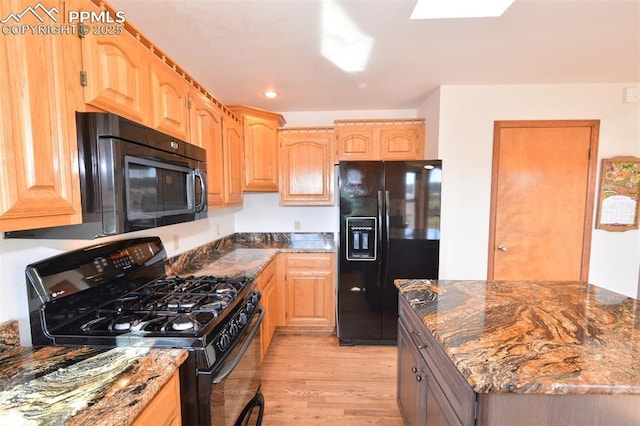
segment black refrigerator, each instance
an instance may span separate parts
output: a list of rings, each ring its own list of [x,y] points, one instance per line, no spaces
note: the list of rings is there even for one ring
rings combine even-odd
[[[442,162],[438,160],[420,161],[351,161],[339,163],[340,224],[339,233],[338,292],[338,337],[341,345],[369,344],[396,344],[398,313],[398,291],[394,285],[394,280],[400,278],[438,278]]]

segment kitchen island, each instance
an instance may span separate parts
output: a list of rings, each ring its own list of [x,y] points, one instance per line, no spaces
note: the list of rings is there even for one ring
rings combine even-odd
[[[452,424],[503,425],[636,425],[640,423],[640,302],[592,285],[576,282],[465,281],[430,280],[396,280],[400,294],[400,323],[398,381],[398,402],[405,418],[411,424],[417,421],[438,424],[438,420]]]

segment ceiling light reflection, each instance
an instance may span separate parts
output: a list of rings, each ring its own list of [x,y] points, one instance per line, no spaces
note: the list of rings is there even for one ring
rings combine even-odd
[[[357,72],[365,70],[374,42],[373,38],[361,32],[357,26],[340,5],[334,0],[323,0],[322,4],[321,25],[321,54],[335,65],[345,72]]]

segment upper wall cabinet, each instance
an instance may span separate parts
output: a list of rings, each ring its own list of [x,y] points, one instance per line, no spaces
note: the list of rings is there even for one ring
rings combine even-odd
[[[7,231],[81,223],[81,202],[79,186],[77,143],[75,123],[75,110],[82,110],[82,94],[78,79],[80,68],[80,39],[71,35],[24,34],[0,36],[0,113],[2,123],[0,130],[0,231]],[[0,15],[5,17],[34,4],[30,2],[9,0],[0,2]],[[21,25],[40,25],[33,14],[25,14],[21,19]],[[50,2],[46,5],[63,10],[63,1]]]
[[[151,57],[149,63],[149,68],[152,98],[152,122],[151,127],[185,141],[195,142],[191,140],[189,121],[190,116],[189,109],[190,104],[189,97],[190,87],[186,81],[171,67],[159,58]]]
[[[241,205],[243,201],[243,155],[242,124],[229,116],[223,116],[223,144],[224,166],[224,202],[225,206]]]
[[[225,178],[224,167],[222,114],[220,110],[207,95],[203,93],[192,91],[190,95],[191,113],[190,123],[192,143],[206,149],[207,173],[207,182],[208,204],[210,208],[221,207],[225,204],[224,182]]]
[[[228,108],[242,118],[243,124],[244,158],[244,191],[277,192],[279,180],[278,175],[278,128],[284,126],[285,120],[283,115],[246,106],[232,106]]]
[[[334,141],[334,133],[332,127],[302,128],[281,128],[279,132],[280,146],[280,205],[332,205],[334,201],[334,168],[333,163]]]
[[[100,109],[120,115],[153,128],[152,117],[152,99],[150,83],[149,59],[151,55],[146,47],[139,42],[135,37],[124,30],[121,35],[87,35],[82,40],[83,73],[84,97],[86,103]]]
[[[188,94],[190,87],[179,69],[158,50],[136,33],[131,33],[123,28],[122,34],[87,34],[82,40],[83,73],[84,97],[87,104],[99,109],[117,114],[185,141],[191,141],[190,135]],[[97,7],[86,2],[83,9],[92,8],[98,11]]]
[[[363,160],[415,160],[424,159],[425,127],[424,119],[378,119],[374,120],[334,120],[337,141],[336,152],[336,161]]]

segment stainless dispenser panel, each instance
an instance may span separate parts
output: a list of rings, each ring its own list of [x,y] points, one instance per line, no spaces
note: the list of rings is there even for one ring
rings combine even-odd
[[[350,261],[375,261],[377,258],[377,218],[373,217],[346,217],[347,241],[346,259]]]

